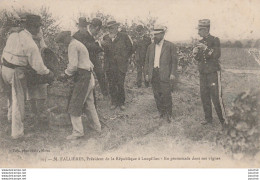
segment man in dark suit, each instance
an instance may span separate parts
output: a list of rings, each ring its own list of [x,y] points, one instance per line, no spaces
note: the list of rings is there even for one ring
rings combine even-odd
[[[94,18],[89,24],[86,20],[86,18],[82,17],[80,17],[78,25],[79,31],[76,32],[72,37],[79,41],[85,45],[89,52],[90,59],[94,66],[94,71],[98,80],[100,87],[103,96],[108,96],[107,84],[106,83],[104,71],[102,67],[102,64],[99,58],[98,59],[98,54],[103,51],[99,44],[95,39],[94,37],[98,34],[102,26],[102,21],[96,18]]]
[[[151,82],[155,100],[156,102],[157,108],[160,114],[160,118],[166,118],[169,123],[172,121],[172,107],[171,86],[171,82],[176,78],[177,74],[177,52],[176,48],[174,44],[164,39],[166,28],[164,27],[156,27],[152,33],[154,34],[154,42],[148,47],[146,55],[145,66],[145,72],[147,81]]]
[[[201,19],[203,20],[199,20],[198,33],[202,38],[197,45],[193,50],[194,57],[198,62],[198,66],[200,74],[200,88],[201,98],[205,115],[205,121],[201,123],[204,125],[212,123],[212,101],[216,111],[219,118],[221,124],[224,125],[225,121],[225,111],[222,98],[221,79],[221,71],[219,59],[221,55],[220,42],[219,38],[213,36],[209,34],[210,26],[210,20],[206,19]]]
[[[129,61],[129,59],[132,53],[132,45],[131,41],[126,33],[119,32],[118,29],[119,25],[120,24],[115,21],[110,21],[112,22],[108,22],[107,27],[109,33],[110,34],[106,36],[105,35],[103,44],[105,53],[106,61],[107,61],[105,64],[107,77],[109,82],[109,90],[111,97],[111,109],[115,109],[118,105],[119,106],[121,110],[125,110],[125,95],[124,86],[125,78]]]
[[[137,86],[140,87],[141,87],[142,83],[142,81],[144,74],[144,70],[145,58],[148,46],[151,44],[151,38],[147,35],[146,35],[144,31],[145,31],[144,27],[142,25],[138,25],[136,29],[138,35],[136,39],[136,43],[134,43],[135,47],[135,57],[137,69]],[[149,85],[149,84],[146,80],[145,82],[145,86],[148,87]],[[145,76],[144,79],[145,81]]]

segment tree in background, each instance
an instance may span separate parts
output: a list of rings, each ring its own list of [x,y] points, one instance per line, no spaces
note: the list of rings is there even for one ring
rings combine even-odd
[[[242,48],[243,47],[243,43],[242,45],[241,41],[238,40],[234,42],[233,47],[236,48]]]
[[[0,56],[2,53],[3,49],[5,46],[6,41],[9,33],[10,28],[15,27],[21,26],[20,25],[19,17],[13,12],[5,10],[1,10],[3,11],[0,11],[0,18],[1,26],[0,24],[1,29],[0,34]]]
[[[57,54],[61,62],[61,66],[65,65],[66,63],[66,59],[64,59],[63,53],[58,47],[54,40],[56,34],[60,32],[60,27],[59,22],[57,17],[54,17],[52,13],[50,12],[48,7],[43,6],[38,10],[24,9],[20,9],[4,10],[0,11],[0,20],[1,24],[0,39],[0,55],[1,55],[7,39],[10,29],[14,27],[18,27],[23,28],[22,25],[21,16],[25,14],[33,14],[40,15],[42,19],[43,26],[42,27],[44,38],[45,41],[47,46]]]
[[[243,47],[247,48],[251,48],[252,46],[252,40],[248,40],[245,46]]]
[[[259,39],[257,40],[256,41],[254,45],[254,48],[260,48],[260,39]]]
[[[221,44],[221,47],[226,48],[231,48],[232,47],[232,43],[229,39],[228,41]]]

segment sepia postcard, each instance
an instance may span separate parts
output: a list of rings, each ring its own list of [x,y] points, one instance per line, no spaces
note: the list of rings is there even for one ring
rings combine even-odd
[[[54,0],[0,0],[0,55],[1,59],[0,92],[0,168],[255,168],[260,167],[260,1],[256,0]]]

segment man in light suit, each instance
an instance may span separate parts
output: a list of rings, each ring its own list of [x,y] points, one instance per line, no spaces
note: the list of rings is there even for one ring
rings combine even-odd
[[[154,35],[154,42],[148,47],[146,55],[145,66],[145,75],[147,81],[151,82],[152,87],[157,107],[160,114],[160,118],[165,118],[170,123],[172,120],[172,108],[171,85],[171,81],[175,80],[177,73],[177,52],[176,48],[174,44],[164,39],[166,28],[164,27],[158,27],[153,30],[152,34]]]

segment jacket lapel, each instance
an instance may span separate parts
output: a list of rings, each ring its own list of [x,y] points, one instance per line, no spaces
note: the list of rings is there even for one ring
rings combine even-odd
[[[120,37],[120,33],[118,33],[115,38],[113,42],[114,43],[115,43],[120,39],[119,35]]]
[[[152,59],[152,65],[154,65],[154,59],[155,59],[155,43],[154,42],[152,47],[151,56],[153,59]],[[153,67],[153,66],[152,66]]]
[[[161,51],[160,57],[161,59],[161,57],[164,52],[166,48],[166,44],[165,40],[164,40]]]

